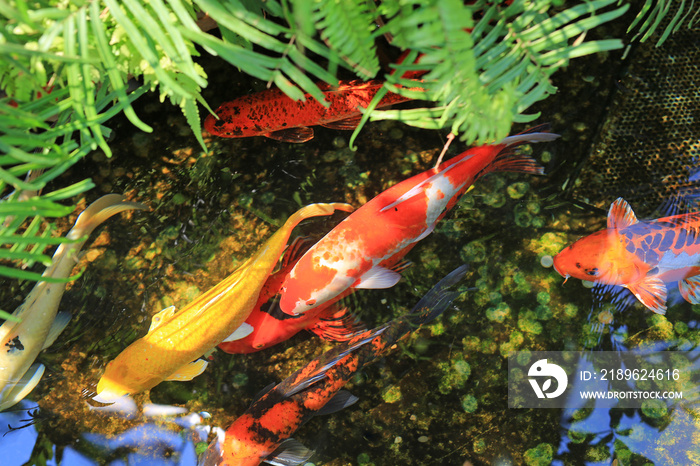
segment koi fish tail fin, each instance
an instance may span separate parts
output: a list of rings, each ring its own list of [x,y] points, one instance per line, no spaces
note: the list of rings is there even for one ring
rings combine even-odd
[[[362,338],[366,334],[375,334],[371,344],[362,347],[357,350],[359,362],[358,367],[365,365],[377,358],[407,334],[421,326],[432,321],[440,315],[447,309],[460,293],[449,289],[461,280],[466,273],[468,266],[462,265],[450,273],[436,284],[414,307],[411,313],[398,318],[378,328],[364,333],[355,338]]]
[[[464,264],[451,272],[442,279],[421,298],[408,316],[412,325],[420,326],[430,322],[442,314],[461,293],[457,291],[452,291],[449,289],[463,279],[468,269],[468,265]]]
[[[518,134],[504,138],[499,144],[505,146],[498,154],[492,163],[489,167],[489,171],[507,171],[528,173],[535,174],[544,174],[544,168],[536,161],[528,155],[522,154],[517,151],[518,147],[524,144],[532,143],[547,142],[557,139],[560,135],[548,132],[550,128],[550,124],[542,124]]]
[[[283,228],[296,225],[303,220],[311,217],[322,216],[327,216],[332,214],[337,210],[341,210],[347,212],[352,212],[355,208],[349,204],[343,203],[314,203],[301,208],[289,217]]]
[[[339,309],[337,306],[331,306],[320,313],[313,323],[306,329],[321,338],[328,341],[347,341],[358,334],[367,330],[366,325],[362,322],[345,307]]]
[[[98,226],[109,218],[123,211],[136,209],[143,210],[149,209],[146,205],[139,203],[126,201],[125,196],[117,194],[108,194],[100,198],[95,201],[79,215],[74,226],[66,236],[70,239],[78,239],[88,235]]]

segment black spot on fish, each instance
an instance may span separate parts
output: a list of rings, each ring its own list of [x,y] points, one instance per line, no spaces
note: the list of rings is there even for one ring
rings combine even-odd
[[[640,260],[644,261],[645,259],[645,253],[644,249],[640,248],[637,248],[634,253]]]
[[[15,337],[4,345],[8,348],[7,352],[10,353],[16,351],[20,351],[24,350],[24,347],[20,340],[18,336]]]
[[[661,243],[659,246],[659,250],[664,251],[668,250],[672,245],[675,238],[675,232],[672,230],[668,230],[665,234]]]
[[[648,247],[651,244],[652,240],[653,237],[650,235],[646,235],[644,238],[644,242]]]
[[[678,229],[677,242],[676,240],[675,248],[680,249],[684,247],[686,238],[686,231],[682,229],[680,229],[679,231]]]
[[[628,252],[633,253],[634,253],[636,248],[633,242],[629,241],[629,243],[628,241],[625,248]]]

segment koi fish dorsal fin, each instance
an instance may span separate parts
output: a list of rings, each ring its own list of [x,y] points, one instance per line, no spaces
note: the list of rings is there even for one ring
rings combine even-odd
[[[159,327],[165,322],[171,319],[175,313],[176,309],[174,305],[172,305],[166,308],[165,308],[153,316],[151,324],[149,328],[148,333],[150,333]]]
[[[652,311],[659,314],[665,314],[667,309],[666,305],[667,295],[667,289],[665,283],[657,277],[646,276],[642,281],[625,286],[639,299],[639,301]]]
[[[624,199],[620,197],[611,204],[608,214],[607,221],[607,228],[612,229],[612,228],[621,229],[632,225],[638,223],[638,219],[629,204]]]
[[[188,381],[199,375],[207,368],[208,362],[202,359],[199,359],[182,367],[165,379],[167,381]]]
[[[304,143],[314,138],[314,131],[310,127],[301,127],[289,128],[280,130],[265,134],[264,136],[281,142],[296,143]]]

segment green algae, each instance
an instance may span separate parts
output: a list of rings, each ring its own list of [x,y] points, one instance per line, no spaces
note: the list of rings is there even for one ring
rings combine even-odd
[[[437,364],[443,374],[438,387],[438,391],[443,394],[450,393],[452,390],[462,388],[465,384],[471,374],[471,367],[468,362],[462,359],[457,359],[452,362],[441,362]]]
[[[552,463],[554,450],[551,444],[545,443],[540,443],[535,447],[527,450],[524,455],[523,458],[525,462],[528,466],[545,466]]]
[[[402,399],[402,395],[400,387],[396,386],[391,386],[386,388],[382,395],[382,399],[387,403],[394,403],[399,401]]]
[[[463,397],[461,401],[461,405],[465,412],[470,413],[474,413],[478,407],[478,403],[477,399],[473,396],[468,394]]]
[[[510,307],[505,303],[501,302],[495,307],[491,307],[486,310],[486,317],[490,320],[495,322],[502,323],[510,316]]]
[[[507,193],[511,199],[521,199],[529,191],[530,187],[529,183],[525,181],[519,181],[509,185],[507,188]]]

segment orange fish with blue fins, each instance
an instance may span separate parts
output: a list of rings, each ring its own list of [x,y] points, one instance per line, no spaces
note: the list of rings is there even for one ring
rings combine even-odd
[[[242,416],[235,420],[227,430],[221,443],[215,439],[199,463],[208,466],[214,465],[229,466],[255,466],[264,461],[273,464],[296,465],[303,464],[313,453],[291,437],[298,428],[315,415],[332,413],[352,404],[358,399],[341,389],[358,371],[384,354],[402,338],[420,326],[433,320],[445,310],[460,293],[448,290],[464,277],[468,266],[461,266],[446,276],[421,299],[410,314],[405,315],[375,329],[361,333],[342,345],[317,357],[279,384],[266,389]]]
[[[393,286],[401,276],[390,268],[397,257],[402,257],[419,241],[431,233],[437,224],[476,180],[490,172],[503,171],[542,174],[544,169],[530,156],[519,153],[516,149],[521,144],[551,141],[559,136],[548,132],[549,125],[542,125],[519,134],[507,137],[497,144],[484,145],[470,149],[432,169],[405,180],[384,191],[351,214],[301,257],[285,279],[281,289],[279,306],[284,313],[292,315],[302,314],[335,299],[350,288],[387,288]]]
[[[700,211],[643,221],[638,220],[630,205],[620,197],[611,204],[607,219],[607,228],[580,239],[567,247],[554,257],[554,269],[566,279],[572,277],[604,285],[615,285],[627,288],[642,304],[655,313],[666,314],[667,284],[677,282],[680,293],[685,300],[693,304],[700,304]]]

